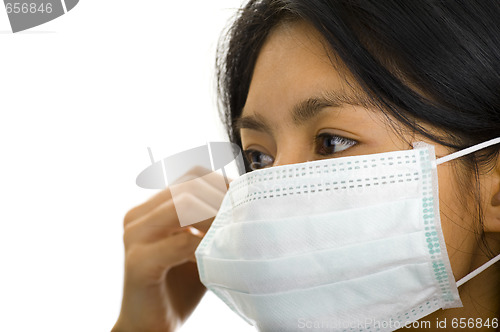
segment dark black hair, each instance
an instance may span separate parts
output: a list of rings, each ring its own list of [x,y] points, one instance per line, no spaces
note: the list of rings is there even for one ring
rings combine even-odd
[[[273,28],[284,20],[301,20],[313,25],[323,37],[333,54],[339,57],[363,89],[385,114],[395,119],[404,126],[438,143],[454,149],[462,149],[500,136],[500,1],[494,0],[313,0],[250,0],[241,10],[220,46],[217,61],[218,89],[222,116],[231,141],[241,146],[241,140],[233,125],[240,115],[245,104],[255,63],[262,45]],[[497,145],[460,160],[468,175],[463,177],[465,183],[478,178],[482,170],[495,168],[500,146]],[[479,197],[479,181],[475,181],[476,189],[467,191]],[[478,206],[479,225],[481,226],[481,210]],[[440,131],[429,131],[429,124]],[[480,228],[477,233],[484,234]]]

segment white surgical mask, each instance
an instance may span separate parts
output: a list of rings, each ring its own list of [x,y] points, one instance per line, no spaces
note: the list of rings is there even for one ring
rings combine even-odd
[[[500,142],[498,138],[436,160],[433,146],[418,142],[412,150],[338,158],[273,167],[248,173],[232,182],[216,218],[196,251],[196,255],[201,281],[234,311],[261,331],[300,331],[306,329],[337,331],[394,331],[437,310],[462,306],[457,287],[471,278],[473,274],[456,283],[450,266],[440,222],[437,165]]]

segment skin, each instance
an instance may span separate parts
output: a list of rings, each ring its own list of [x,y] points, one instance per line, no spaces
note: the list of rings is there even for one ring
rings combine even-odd
[[[112,331],[117,332],[133,331],[164,332],[173,331],[187,319],[202,298],[206,290],[199,280],[194,254],[196,248],[213,221],[214,218],[197,223],[192,227],[181,227],[173,202],[171,190],[167,188],[144,203],[130,210],[124,219],[125,275],[122,305],[119,317]],[[176,204],[192,206],[197,210],[212,212],[214,216],[227,189],[220,188],[221,176],[214,172],[201,178],[200,174],[207,174],[200,169],[195,168],[182,177],[179,182],[197,179],[196,191],[186,187],[186,195],[176,196]]]
[[[257,61],[248,96],[242,115],[245,120],[238,123],[243,146],[250,158],[257,157],[268,167],[320,159],[411,149],[409,142],[428,141],[403,128],[395,132],[396,122],[384,116],[380,111],[363,103],[356,105],[345,103],[320,104],[316,112],[305,112],[294,116],[296,106],[306,100],[323,96],[329,92],[364,99],[351,76],[332,54],[328,54],[320,35],[304,22],[278,26],[269,36],[262,49]],[[206,290],[199,281],[193,253],[211,223],[211,219],[186,228],[181,228],[173,204],[171,192],[167,189],[143,204],[129,210],[124,221],[125,267],[124,293],[120,315],[113,331],[172,331],[189,317]],[[488,260],[480,250],[473,232],[475,225],[473,207],[478,203],[474,197],[461,191],[455,171],[458,162],[451,162],[438,167],[442,226],[454,275],[457,280]],[[449,328],[452,318],[499,318],[500,306],[499,273],[491,267],[459,289],[464,308],[441,310],[423,318],[432,323],[432,330],[436,330],[435,321],[447,318]],[[500,165],[480,178],[485,231],[493,251],[500,253]],[[213,200],[214,195],[221,198],[224,194],[214,177],[204,182],[204,189],[183,197],[184,203],[196,209],[218,209],[220,200]],[[348,139],[337,144],[338,152],[330,153],[321,143],[325,141],[325,137],[336,135]],[[450,153],[444,146],[435,145],[437,157]],[[194,178],[200,170],[193,170],[185,176]]]

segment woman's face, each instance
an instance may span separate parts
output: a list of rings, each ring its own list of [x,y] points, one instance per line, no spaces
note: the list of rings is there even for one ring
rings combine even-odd
[[[237,125],[240,130],[243,148],[247,157],[255,169],[259,168],[324,159],[411,149],[409,142],[424,141],[435,145],[437,157],[450,153],[447,149],[424,139],[407,130],[396,133],[393,126],[398,124],[389,119],[374,107],[369,106],[365,96],[359,92],[351,77],[333,57],[329,56],[318,32],[305,23],[282,24],[273,31],[263,46],[255,66],[246,104]],[[472,257],[476,250],[476,240],[472,233],[473,219],[464,206],[457,198],[459,191],[450,163],[438,167],[442,226],[455,278],[459,279],[469,273],[474,263]]]

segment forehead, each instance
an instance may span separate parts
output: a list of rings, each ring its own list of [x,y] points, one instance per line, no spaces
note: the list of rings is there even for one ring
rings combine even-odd
[[[257,59],[248,94],[247,101],[243,110],[243,116],[250,115],[260,115],[270,118],[274,117],[283,120],[289,117],[293,105],[313,97],[317,98],[334,92],[338,95],[360,99],[366,101],[355,81],[342,63],[328,48],[321,35],[311,26],[304,22],[282,23],[273,30],[265,42]]]

